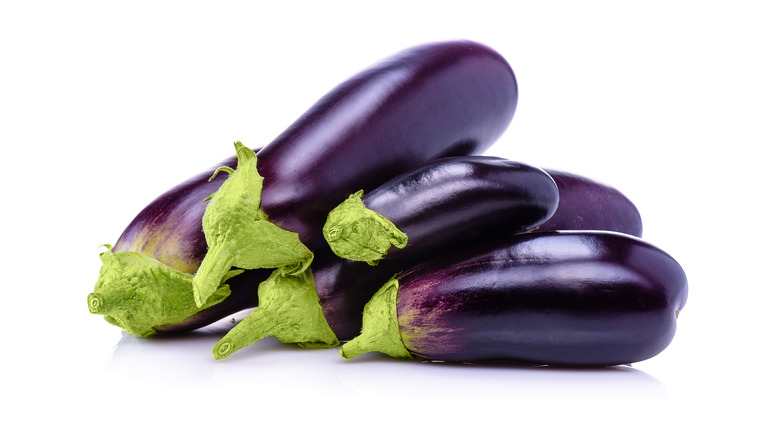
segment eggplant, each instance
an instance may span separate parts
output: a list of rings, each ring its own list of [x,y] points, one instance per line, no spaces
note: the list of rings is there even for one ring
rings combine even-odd
[[[312,251],[325,243],[320,230],[328,212],[358,189],[370,190],[397,175],[439,157],[478,154],[486,150],[505,130],[513,117],[517,104],[517,86],[513,70],[502,56],[486,46],[471,41],[447,41],[414,47],[389,58],[347,80],[318,101],[285,131],[258,152],[258,172],[264,178],[262,208],[272,222],[286,230],[298,233],[301,240]],[[221,173],[210,183],[211,169],[166,192],[144,208],[128,226],[114,246],[117,251],[127,250],[141,252],[179,270],[194,273],[206,252],[206,243],[200,225],[206,207],[203,202],[227,176]],[[234,157],[219,166],[236,167]]]
[[[687,299],[688,289],[685,271],[668,253],[638,238],[622,233],[602,231],[560,231],[522,234],[424,262],[388,281],[365,307],[363,330],[359,336],[343,345],[340,351],[343,357],[352,358],[375,350],[396,357],[451,362],[513,361],[528,364],[581,367],[609,366],[634,363],[655,356],[669,345],[675,335],[677,318]]]
[[[632,201],[622,193],[615,188],[586,177],[568,172],[549,169],[545,169],[555,181],[559,190],[559,207],[553,216],[539,227],[536,231],[575,230],[606,230],[620,232],[642,238],[643,227],[640,213]]]
[[[382,221],[389,221],[403,230],[408,242],[405,248],[390,252],[375,264],[347,260],[320,252],[314,259],[316,264],[321,258],[325,264],[313,266],[313,280],[311,284],[302,279],[291,281],[278,276],[270,280],[273,286],[264,286],[262,301],[258,307],[227,334],[214,348],[214,357],[222,359],[272,333],[278,338],[311,346],[331,346],[333,338],[349,339],[359,333],[362,308],[376,289],[396,272],[434,255],[483,240],[510,235],[537,227],[552,215],[558,203],[558,190],[552,178],[542,169],[502,158],[482,156],[440,158],[390,180],[368,193],[361,199],[352,196],[333,211],[324,225],[323,233],[331,235],[329,242],[355,240],[359,251],[367,241],[371,243],[384,229]],[[301,330],[310,320],[320,327],[319,318],[325,321],[332,331]],[[365,240],[351,232],[355,228],[368,234]],[[380,222],[379,227],[363,226],[365,222]],[[312,301],[321,304],[314,313]]]
[[[350,339],[359,333],[363,307],[377,289],[394,274],[424,260],[484,241],[534,229],[551,217],[558,206],[558,189],[552,178],[542,169],[502,158],[482,156],[441,158],[403,174],[366,193],[362,198],[362,210],[381,215],[407,235],[408,242],[404,248],[393,247],[376,259],[377,265],[371,266],[361,261],[347,260],[320,252],[315,257],[313,268],[316,287],[327,320],[339,339]],[[363,224],[365,216],[355,213],[346,219],[328,220],[323,229],[331,244],[340,239],[356,242],[358,249],[364,248],[364,240],[347,232],[353,228],[353,223]],[[380,231],[369,227],[365,230],[373,240]],[[376,255],[379,251],[370,250],[368,254]]]
[[[285,230],[298,234],[301,242],[313,251],[324,244],[321,228],[327,213],[350,194],[360,189],[370,190],[396,175],[440,157],[482,153],[502,134],[513,117],[517,104],[517,85],[513,71],[504,58],[489,47],[470,41],[444,41],[413,47],[388,58],[349,79],[324,96],[272,142],[256,151],[258,172],[264,179],[261,207],[271,222]],[[201,224],[206,207],[204,202],[228,176],[224,173],[217,174],[211,182],[212,169],[195,176],[162,194],[141,211],[126,228],[114,246],[115,251],[134,251],[151,257],[181,272],[195,273],[208,250]],[[230,315],[240,307],[257,305],[256,288],[234,287],[243,275],[230,279],[231,293],[225,300],[179,323],[158,327],[158,331],[174,332],[191,330]],[[238,163],[234,156],[215,167],[233,167]],[[261,269],[257,277],[266,278],[271,273]]]
[[[546,222],[557,209],[559,196],[557,185],[551,176],[539,168],[503,158],[487,156],[470,156],[439,159],[398,176],[364,195],[360,191],[331,212],[323,228],[323,233],[334,252],[353,253],[340,256],[375,264],[382,259],[417,258],[421,255],[444,251],[459,245],[463,241],[473,241],[531,230]],[[404,245],[391,247],[390,243],[399,229],[405,234]],[[386,220],[393,229],[385,233],[386,226],[382,220]]]

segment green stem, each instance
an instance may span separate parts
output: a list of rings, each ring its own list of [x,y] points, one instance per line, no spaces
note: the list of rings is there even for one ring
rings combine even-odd
[[[361,190],[352,195],[329,213],[323,228],[323,235],[334,253],[340,257],[347,259],[366,262],[371,265],[376,265],[387,253],[391,247],[404,248],[408,242],[408,237],[388,219],[380,214],[366,207],[362,201],[363,191]]]
[[[235,245],[223,243],[214,246],[208,250],[202,262],[192,280],[192,291],[194,302],[198,307],[202,307],[217,290],[222,282],[223,278],[233,265],[235,250]]]
[[[285,343],[293,343],[306,348],[327,348],[337,346],[339,341],[325,319],[314,284],[311,268],[299,275],[284,275],[282,269],[278,269],[258,287],[258,307],[224,336],[214,347],[212,353],[217,360],[224,359],[235,352],[271,335]]]
[[[248,269],[266,269],[285,268],[285,274],[299,274],[305,272],[313,260],[313,254],[300,240],[297,233],[285,230],[267,220],[260,219],[247,225],[245,232],[236,239],[235,266]]]
[[[235,352],[248,346],[270,335],[278,323],[274,315],[258,308],[242,320],[225,335],[213,348],[212,352],[215,359],[220,360],[226,358]]]
[[[134,335],[144,337],[156,333],[156,327],[179,323],[199,312],[204,308],[210,307],[225,299],[231,293],[228,285],[222,285],[200,306],[196,305],[193,294],[193,275],[175,270],[151,257],[136,252],[124,251],[113,253],[109,245],[109,251],[99,254],[103,264],[93,292],[86,298],[90,313],[103,315],[106,321],[121,328]],[[224,278],[236,275],[242,271],[229,271]]]
[[[208,248],[205,258],[195,274],[193,295],[198,306],[205,302],[220,284],[221,280],[231,267],[247,269],[268,269],[285,268],[285,273],[299,273],[305,271],[311,263],[313,255],[300,241],[297,234],[283,229],[269,221],[260,208],[263,179],[257,171],[257,156],[252,150],[236,142],[237,167],[235,171],[222,166],[216,172],[225,171],[230,174],[215,193],[207,199],[209,203],[204,213],[202,224]]]
[[[397,279],[393,278],[384,285],[371,299],[365,306],[363,318],[363,327],[360,335],[341,346],[339,353],[343,358],[350,359],[369,352],[380,352],[401,359],[408,359],[412,357],[402,340],[399,328],[396,303],[399,284]]]

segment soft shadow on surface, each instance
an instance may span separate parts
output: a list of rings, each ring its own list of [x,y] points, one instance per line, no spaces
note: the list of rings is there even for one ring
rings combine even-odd
[[[620,366],[593,368],[574,368],[543,366],[503,361],[468,364],[435,362],[418,360],[397,360],[378,353],[370,353],[351,360],[343,360],[336,349],[305,349],[282,343],[272,337],[268,337],[218,362],[210,353],[213,347],[230,328],[229,321],[227,326],[215,326],[184,334],[155,336],[142,339],[123,333],[107,366],[107,372],[127,380],[171,387],[258,387],[269,394],[301,393],[374,399],[415,397],[447,403],[459,400],[469,403],[474,400],[496,403],[503,401],[520,402],[664,401],[668,395],[663,383],[635,366]]]
[[[400,394],[414,392],[429,394],[429,390],[436,392],[438,398],[444,399],[461,397],[465,394],[478,397],[532,402],[547,401],[643,400],[652,401],[664,400],[668,395],[663,383],[646,372],[631,365],[585,368],[546,366],[506,361],[471,363],[452,363],[418,360],[397,361],[377,353],[371,353],[349,361],[342,368],[341,377],[343,384],[356,391],[364,394],[377,393],[395,393]]]

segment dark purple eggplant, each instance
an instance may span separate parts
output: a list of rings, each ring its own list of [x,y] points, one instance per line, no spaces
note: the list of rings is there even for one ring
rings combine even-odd
[[[324,245],[321,229],[327,213],[350,194],[360,189],[370,190],[398,174],[440,157],[481,153],[501,135],[514,115],[517,102],[517,86],[513,72],[504,58],[486,46],[471,41],[449,41],[423,45],[401,52],[354,76],[323,97],[277,138],[258,152],[258,170],[263,179],[262,208],[272,222],[286,230],[298,233],[302,242],[312,250]],[[114,245],[115,251],[134,251],[151,257],[181,272],[195,273],[207,250],[201,223],[206,206],[203,200],[216,191],[227,175],[221,172],[210,182],[212,168],[173,188],[153,201],[134,218]],[[231,284],[231,294],[222,302],[177,325],[162,327],[164,331],[190,330],[227,316],[240,307],[257,305],[256,288],[244,289]],[[237,161],[233,158],[214,167],[234,167]]]
[[[325,243],[320,230],[328,212],[358,189],[370,190],[397,175],[440,157],[482,153],[504,132],[516,110],[517,87],[514,75],[508,63],[492,49],[470,41],[452,41],[419,46],[402,52],[349,79],[322,98],[277,138],[258,152],[258,170],[263,179],[262,208],[270,220],[282,228],[299,234],[301,241],[313,251]],[[184,272],[195,272],[206,251],[206,245],[200,224],[206,206],[202,201],[217,189],[227,176],[221,173],[210,183],[211,169],[166,192],[142,210],[127,228],[114,246],[117,251],[129,250],[144,253]],[[219,165],[233,167],[235,158]]]
[[[325,224],[323,232],[332,248],[338,255],[337,246],[365,253],[363,261],[375,263],[382,259],[413,259],[425,255],[448,251],[466,241],[477,241],[534,229],[549,219],[558,206],[558,191],[555,181],[544,171],[535,167],[502,158],[486,156],[468,156],[439,159],[398,176],[363,195],[361,199],[353,197],[332,211]],[[379,237],[385,234],[381,220],[386,220],[406,235],[403,246],[382,245]],[[343,214],[337,215],[345,206],[350,208]],[[380,222],[376,227],[366,226],[376,222]]]
[[[363,306],[378,288],[394,274],[426,259],[480,242],[533,229],[546,221],[554,212],[558,203],[558,190],[552,178],[541,169],[501,158],[482,156],[440,158],[407,173],[405,173],[366,193],[361,202],[368,211],[377,213],[388,219],[407,235],[409,241],[403,249],[391,248],[377,266],[370,266],[362,261],[346,260],[321,252],[316,255],[313,269],[317,290],[327,320],[339,339],[349,339],[358,334]],[[325,235],[332,231],[331,227],[350,228],[350,223],[345,221],[328,221],[325,226]]]
[[[535,231],[576,230],[606,230],[620,232],[640,237],[642,236],[642,222],[640,214],[635,205],[623,193],[612,187],[579,175],[555,170],[545,169],[552,177],[558,186],[560,199],[558,209],[553,216]]]
[[[653,357],[670,345],[676,330],[676,320],[687,299],[687,280],[683,269],[670,255],[642,240],[624,233],[586,231],[523,234],[425,262],[394,277],[373,297],[365,309],[364,326],[361,335],[341,347],[342,357],[349,358],[371,351],[379,351],[393,356],[451,362],[516,361],[524,363],[581,367],[608,366],[633,363]]]
[[[215,358],[222,359],[272,333],[278,338],[308,346],[334,346],[336,339],[349,339],[359,332],[362,308],[376,289],[397,271],[436,254],[485,239],[507,236],[536,227],[552,215],[558,203],[557,187],[551,177],[541,169],[501,158],[481,156],[440,158],[396,177],[366,194],[364,202],[353,195],[330,214],[323,230],[332,245],[336,240],[357,241],[357,245],[347,245],[360,252],[366,242],[350,230],[355,228],[366,233],[369,243],[382,234],[389,219],[404,230],[408,243],[404,249],[390,253],[377,266],[324,256],[325,268],[313,267],[312,281],[288,281],[279,276],[274,277],[272,286],[265,288],[259,306],[226,335],[213,349]],[[315,327],[329,326],[330,330],[302,330],[307,321],[317,320]],[[345,289],[331,280],[346,279],[350,284]],[[346,277],[332,276],[334,272],[340,274],[348,273]],[[331,262],[336,264],[335,270],[328,270]],[[316,263],[322,254],[315,256]]]

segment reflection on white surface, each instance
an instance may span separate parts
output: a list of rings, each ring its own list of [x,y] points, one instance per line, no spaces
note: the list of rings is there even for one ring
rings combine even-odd
[[[178,418],[202,415],[211,419],[203,424],[188,424],[191,429],[222,432],[219,421],[233,420],[283,423],[300,430],[321,431],[333,428],[378,433],[391,426],[438,433],[470,431],[482,433],[505,432],[505,427],[521,422],[525,432],[578,429],[589,423],[601,429],[619,430],[646,414],[641,407],[650,406],[663,417],[669,411],[667,390],[662,382],[638,368],[625,366],[591,369],[571,369],[502,365],[451,364],[396,360],[379,354],[370,354],[348,361],[341,358],[336,349],[308,350],[281,343],[270,337],[248,347],[221,361],[213,360],[211,349],[227,329],[214,327],[180,336],[141,339],[122,333],[105,368],[104,379],[113,384],[112,393],[121,393],[130,404],[145,400],[164,404],[168,414]],[[652,426],[655,431],[669,426],[664,421]],[[171,427],[168,416],[158,420]],[[566,412],[566,422],[559,418],[561,412]]]
[[[191,386],[194,381],[203,386],[236,385],[261,388],[265,393],[288,392],[296,387],[337,396],[359,397],[365,399],[419,397],[453,400],[462,397],[486,397],[493,400],[572,401],[576,400],[621,399],[664,400],[667,395],[665,386],[654,377],[635,367],[625,366],[585,369],[574,369],[506,364],[450,364],[419,361],[401,361],[379,354],[369,354],[348,361],[340,358],[336,349],[308,350],[280,343],[270,336],[221,361],[212,359],[211,349],[226,331],[214,327],[183,335],[141,339],[127,334],[122,335],[107,366],[107,371],[130,381],[154,382],[168,386]]]

